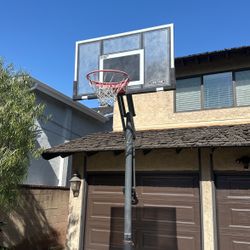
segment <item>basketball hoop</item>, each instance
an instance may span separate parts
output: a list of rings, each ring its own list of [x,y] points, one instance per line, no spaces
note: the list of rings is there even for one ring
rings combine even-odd
[[[89,82],[90,86],[94,89],[95,93],[99,100],[101,106],[112,106],[116,100],[117,95],[119,94],[123,94],[126,92],[126,88],[129,82],[129,77],[127,73],[119,70],[106,69],[104,70],[96,70],[91,72],[86,75],[86,77]]]

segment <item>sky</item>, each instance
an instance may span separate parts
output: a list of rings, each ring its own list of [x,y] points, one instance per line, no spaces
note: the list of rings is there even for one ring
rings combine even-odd
[[[34,0],[0,0],[0,56],[8,63],[13,63],[17,69],[25,70],[34,77],[72,98],[74,71],[74,53],[76,41],[140,29],[165,24],[174,23],[175,57],[198,53],[242,46],[250,45],[250,19],[249,15],[250,1],[244,0],[209,0],[205,1],[201,0],[128,0],[124,1],[116,0]],[[87,100],[86,105],[91,107],[96,104]]]

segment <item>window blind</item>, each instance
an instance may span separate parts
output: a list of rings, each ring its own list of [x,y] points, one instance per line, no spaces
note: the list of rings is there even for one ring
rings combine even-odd
[[[244,71],[236,72],[235,75],[236,95],[236,100],[237,106],[241,106],[250,105],[250,70],[246,70],[248,71]]]
[[[232,72],[228,72],[224,73],[214,74],[204,76],[203,78],[204,90],[204,108],[218,108],[229,107],[233,106],[233,93],[232,76]]]
[[[176,111],[184,111],[197,110],[201,109],[201,80],[200,76],[195,78],[191,78],[187,79],[179,80],[176,81]]]

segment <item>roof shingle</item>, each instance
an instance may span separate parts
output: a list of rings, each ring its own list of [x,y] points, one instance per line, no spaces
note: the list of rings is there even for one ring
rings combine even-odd
[[[184,148],[207,147],[218,147],[241,146],[250,146],[250,124],[245,124],[243,125],[219,126],[192,128],[184,128],[172,129],[156,130],[136,131],[135,149],[174,148]],[[42,155],[44,159],[50,159],[59,156],[65,157],[74,153],[79,152],[113,151],[118,150],[125,150],[125,140],[122,132],[103,132],[93,134],[77,139],[70,141],[70,142],[53,147],[44,151]]]

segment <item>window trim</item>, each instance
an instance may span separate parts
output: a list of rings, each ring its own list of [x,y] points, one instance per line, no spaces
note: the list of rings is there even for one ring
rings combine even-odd
[[[201,79],[201,108],[197,110],[177,111],[176,108],[176,88],[174,91],[174,113],[193,112],[205,111],[221,109],[228,109],[245,107],[249,107],[250,105],[245,105],[237,106],[236,92],[236,88],[235,73],[239,72],[244,71],[250,70],[250,67],[245,67],[247,68],[243,68],[228,70],[211,72],[202,74],[196,74],[177,78],[176,81],[181,80],[200,77]],[[229,73],[231,72],[232,74],[232,78],[233,98],[233,105],[229,107],[224,107],[208,108],[204,108],[204,80],[203,76],[216,74],[225,73]]]

